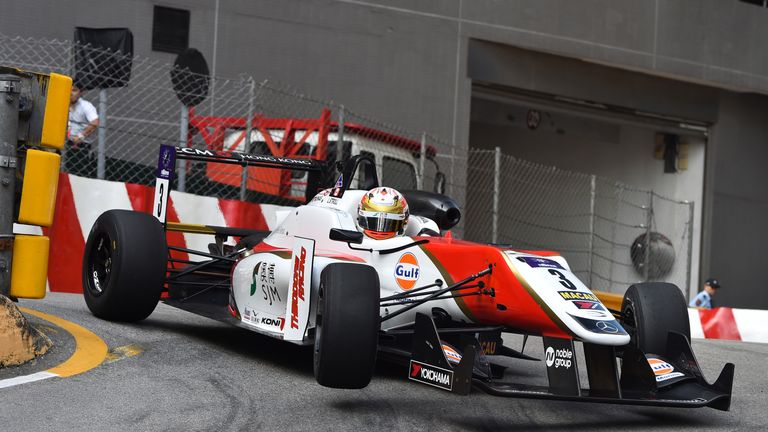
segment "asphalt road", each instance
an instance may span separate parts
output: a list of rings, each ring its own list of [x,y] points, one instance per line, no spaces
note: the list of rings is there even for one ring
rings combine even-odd
[[[714,341],[694,341],[694,350],[708,379],[713,380],[726,360],[737,364],[731,412],[709,409],[657,408],[500,398],[474,391],[468,398],[407,381],[405,368],[380,363],[372,383],[364,390],[332,390],[317,385],[313,379],[311,351],[187,313],[161,304],[149,319],[139,324],[119,324],[102,321],[90,315],[80,295],[50,293],[45,300],[21,301],[21,306],[49,313],[84,326],[99,335],[115,353],[133,353],[71,378],[56,378],[0,389],[0,431],[31,431],[178,430],[183,432],[202,430],[330,430],[485,431],[570,429],[579,430],[765,430],[768,426],[768,375],[765,364],[768,345]],[[63,331],[34,319],[57,342],[52,352],[30,365],[0,371],[0,379],[47,369],[67,358],[74,349],[74,340]],[[545,384],[543,363],[511,361],[507,376],[518,375],[522,381]],[[540,339],[531,339],[525,353],[541,355]]]

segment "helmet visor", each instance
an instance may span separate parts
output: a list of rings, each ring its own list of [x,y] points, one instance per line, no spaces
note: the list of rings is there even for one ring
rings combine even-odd
[[[358,222],[363,229],[379,232],[397,232],[401,230],[405,223],[405,214],[394,214],[383,212],[359,211]]]

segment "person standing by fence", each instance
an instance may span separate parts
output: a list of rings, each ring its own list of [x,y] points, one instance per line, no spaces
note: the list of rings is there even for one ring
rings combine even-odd
[[[704,285],[704,289],[695,297],[691,301],[689,305],[690,307],[694,307],[710,309],[712,308],[712,298],[715,294],[720,285],[718,279],[711,278],[707,279]]]
[[[81,90],[76,83],[71,90],[66,150],[64,161],[65,170],[70,173],[87,177],[95,177],[96,171],[95,158],[91,148],[95,132],[99,124],[98,113],[94,105],[81,97]]]

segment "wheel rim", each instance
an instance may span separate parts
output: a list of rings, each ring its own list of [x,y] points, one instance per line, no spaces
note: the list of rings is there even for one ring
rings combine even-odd
[[[87,285],[91,293],[95,296],[102,295],[108,285],[112,269],[112,252],[110,247],[111,241],[107,234],[101,233],[97,238],[91,251],[88,279],[89,283]]]

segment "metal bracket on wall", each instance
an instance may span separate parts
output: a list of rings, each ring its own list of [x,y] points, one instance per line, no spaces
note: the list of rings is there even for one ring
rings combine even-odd
[[[0,93],[10,93],[15,94],[19,93],[19,88],[20,82],[12,80],[2,80],[0,83]]]
[[[18,159],[16,157],[0,156],[0,167],[9,168],[15,169],[17,167],[17,163]]]

